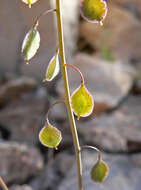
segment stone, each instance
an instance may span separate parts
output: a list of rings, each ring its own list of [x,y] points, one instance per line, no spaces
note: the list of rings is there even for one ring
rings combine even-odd
[[[11,190],[34,190],[28,185],[13,185],[8,189]]]
[[[115,59],[123,59],[124,61],[141,60],[141,53],[140,55],[141,49],[141,40],[140,36],[141,30],[141,24],[139,20],[127,10],[121,7],[117,6],[113,4],[109,4],[108,9],[108,14],[105,20],[104,19],[104,24],[102,28],[99,24],[94,24],[86,22],[82,22],[80,25],[80,38],[82,38],[89,44],[98,52],[99,52],[101,56],[104,52],[104,51],[108,51]]]
[[[42,123],[42,119],[44,119],[45,111],[48,107],[48,101],[46,97],[46,92],[44,88],[39,88],[34,91],[35,92],[28,93],[20,98],[8,104],[7,106],[0,110],[0,123],[3,127],[3,128],[8,130],[10,134],[9,135],[9,139],[11,140],[33,144],[38,143],[39,141],[38,135],[41,128],[43,124]]]
[[[33,76],[39,78],[37,79],[42,79],[42,77],[46,68],[46,65],[51,57],[55,50],[56,38],[56,34],[53,19],[53,14],[48,14],[50,15],[42,17],[40,22],[41,46],[35,58],[31,61],[32,63],[28,66],[24,64],[23,56],[22,58],[21,53],[21,47],[23,39],[26,33],[32,26],[35,20],[40,13],[50,8],[50,1],[38,1],[32,8],[32,10],[28,8],[26,4],[25,4],[20,0],[13,1],[2,1],[0,8],[0,22],[2,26],[0,30],[0,45],[1,43],[0,50],[1,48],[0,54],[1,60],[0,64],[0,68],[1,72],[10,71],[17,71],[28,76]]]
[[[2,106],[19,97],[25,93],[29,92],[35,89],[36,87],[37,89],[37,81],[36,83],[35,79],[28,77],[23,77],[25,76],[17,78],[10,80],[9,80],[2,85],[1,84],[0,91],[0,105]]]
[[[65,176],[68,171],[71,170],[71,169],[73,166],[75,162],[75,158],[73,154],[71,154],[67,151],[63,151],[62,153],[58,154],[57,158],[56,158],[54,167],[56,167],[58,172],[63,176]],[[58,164],[59,162],[59,166]]]
[[[131,13],[135,13],[135,17],[136,16],[140,18],[141,18],[141,9],[140,11],[141,1],[139,0],[114,0],[114,2],[111,0],[109,2],[109,3],[113,3],[121,6],[125,8],[131,12]]]
[[[31,147],[27,147],[27,146],[23,144],[19,144],[11,141],[12,142],[1,142],[0,145],[0,153],[1,151],[0,158],[0,176],[2,177],[6,184],[17,183],[22,183],[31,177],[32,177],[38,174],[42,170],[43,166],[43,160],[39,152],[36,148]]]
[[[133,86],[132,90],[133,94],[138,95],[140,95],[141,93],[141,78],[140,78],[136,80]]]
[[[108,176],[102,184],[95,183],[91,180],[90,176],[90,172],[97,159],[97,155],[90,150],[91,152],[86,151],[83,155],[83,183],[83,188],[89,190],[93,189],[98,190],[110,190],[108,189],[116,190],[123,189],[134,190],[132,189],[137,190],[140,188],[141,184],[140,177],[141,179],[141,168],[136,167],[136,166],[132,160],[132,156],[123,155],[117,154],[118,155],[106,154],[102,153],[103,157],[103,160],[108,164],[109,168],[109,174]],[[76,166],[74,166],[71,170],[66,173],[67,174],[57,190],[68,190],[77,189],[77,181],[76,170]]]
[[[117,4],[123,6],[124,6],[130,2],[130,0],[114,0],[114,2],[111,0],[109,0],[109,3],[112,3]],[[134,1],[135,0],[133,0],[133,1]]]
[[[57,106],[57,104],[51,109],[50,114],[49,116],[51,121],[52,119],[54,122],[54,120],[59,123],[63,123],[68,117],[68,116],[65,104],[58,104]],[[54,100],[49,104],[52,105],[55,101],[56,103],[56,101],[55,97]]]
[[[80,134],[82,138],[86,144],[92,144],[93,146],[97,146],[101,148],[103,150],[105,150],[109,152],[130,152],[141,151],[141,129],[140,125],[141,121],[141,97],[137,96],[131,96],[115,111],[113,113],[109,114],[102,115],[87,122],[79,122],[77,126]]]
[[[141,168],[141,154],[139,153],[135,154],[133,154],[132,157],[131,156],[133,163],[137,166],[135,167]]]
[[[66,174],[67,171],[71,170],[72,167],[75,162],[75,156],[66,151],[62,151],[61,153],[57,154],[57,156],[55,158],[51,157],[49,158],[48,162],[44,168],[40,175],[32,180],[31,179],[30,186],[35,190],[39,190],[42,186],[42,190],[51,189],[56,189],[57,187],[60,183],[62,179]]]
[[[85,84],[87,88],[94,98],[95,103],[94,114],[99,113],[112,108],[116,107],[123,98],[127,95],[131,88],[133,83],[133,80],[136,75],[136,71],[130,66],[126,64],[124,64],[120,61],[115,61],[115,62],[111,64],[108,62],[101,60],[100,58],[84,54],[79,54],[77,55],[76,55],[73,61],[73,65],[79,68],[83,75],[85,80]],[[68,68],[68,72],[71,94],[80,84],[80,79],[78,74],[70,68]],[[57,89],[61,97],[62,97],[64,92],[63,88],[63,84],[61,80],[57,85]]]
[[[137,13],[140,19],[141,19],[141,8],[140,10],[141,5],[141,1],[139,0],[134,0],[134,2],[133,2],[135,7],[137,11]]]

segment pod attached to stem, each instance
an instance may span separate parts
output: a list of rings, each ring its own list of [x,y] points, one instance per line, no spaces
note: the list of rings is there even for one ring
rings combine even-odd
[[[81,150],[85,148],[85,149],[89,148],[94,150],[97,151],[98,155],[98,158],[96,164],[95,163],[91,170],[90,174],[92,181],[99,183],[102,183],[107,176],[108,174],[109,169],[107,165],[102,159],[101,151],[97,148],[92,146],[86,145],[82,146],[81,145]]]
[[[58,101],[57,101],[53,104],[51,106],[48,111],[46,115],[46,121],[45,125],[41,130],[39,134],[39,139],[42,145],[47,146],[45,147],[53,148],[57,149],[57,147],[60,143],[62,139],[61,131],[60,131],[55,127],[50,124],[48,117],[49,112],[54,105],[61,103],[65,103],[64,100],[60,100]]]
[[[80,76],[81,82],[80,86],[72,93],[71,98],[71,104],[73,111],[77,117],[78,121],[80,117],[85,117],[89,116],[92,112],[94,107],[94,101],[92,96],[85,86],[84,79],[84,78],[81,72],[76,66],[68,64],[65,64],[65,66],[69,67],[76,71]]]

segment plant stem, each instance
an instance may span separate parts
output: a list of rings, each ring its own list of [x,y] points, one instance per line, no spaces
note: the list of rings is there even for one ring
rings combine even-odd
[[[8,188],[1,177],[0,178],[0,186],[1,186],[3,190],[8,190]]]
[[[65,65],[66,64],[65,57],[64,45],[63,36],[63,30],[62,19],[61,4],[61,0],[56,0],[56,14],[57,18],[58,32],[59,44],[59,48],[61,64],[62,76],[64,85],[65,97],[66,105],[69,118],[71,128],[73,139],[73,141],[75,149],[76,161],[77,167],[78,185],[78,190],[83,190],[82,185],[82,172],[81,155],[80,148],[77,131],[75,123],[75,121],[73,113],[70,102],[70,95],[68,82],[68,78],[67,71]]]

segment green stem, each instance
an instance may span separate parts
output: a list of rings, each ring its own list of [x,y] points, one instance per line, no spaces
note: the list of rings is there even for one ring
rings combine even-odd
[[[82,172],[81,155],[80,147],[79,143],[77,131],[75,123],[75,121],[73,113],[70,102],[70,95],[68,82],[68,78],[67,71],[65,65],[66,64],[65,57],[64,45],[63,36],[63,30],[62,19],[61,4],[61,0],[56,0],[56,10],[57,20],[58,30],[59,46],[59,50],[61,62],[61,66],[63,82],[64,84],[65,98],[67,110],[70,122],[71,129],[73,138],[73,141],[75,149],[76,161],[77,167],[78,185],[78,190],[83,190],[82,185]]]

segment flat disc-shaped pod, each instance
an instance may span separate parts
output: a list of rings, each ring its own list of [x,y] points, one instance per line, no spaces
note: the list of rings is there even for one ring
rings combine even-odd
[[[25,3],[28,4],[29,8],[31,8],[31,5],[37,2],[39,0],[21,0]]]
[[[32,28],[26,35],[23,41],[22,48],[22,53],[27,64],[28,64],[29,60],[35,55],[40,45],[40,35],[36,28]]]
[[[97,23],[101,23],[101,25],[106,16],[107,12],[107,4],[105,0],[81,0],[81,14],[83,18],[89,22]]]
[[[39,138],[41,143],[42,144],[47,147],[52,148],[58,149],[57,148],[57,147],[61,141],[62,140],[62,136],[60,131],[56,128],[54,127],[47,121],[46,125],[43,127],[39,134]]]
[[[59,60],[59,49],[58,51],[57,49],[55,54],[50,61],[46,71],[45,79],[44,77],[43,82],[48,81],[52,81],[58,74],[60,69]]]
[[[107,165],[104,161],[100,160],[97,161],[97,162],[93,167],[91,171],[91,179],[95,182],[102,183],[105,178],[106,178],[108,174],[108,170],[109,170]]]
[[[81,84],[73,93],[71,97],[71,103],[73,111],[78,118],[79,119],[81,117],[86,117],[92,113],[94,107],[94,103],[93,98],[89,91],[88,91],[84,85],[85,84]]]

